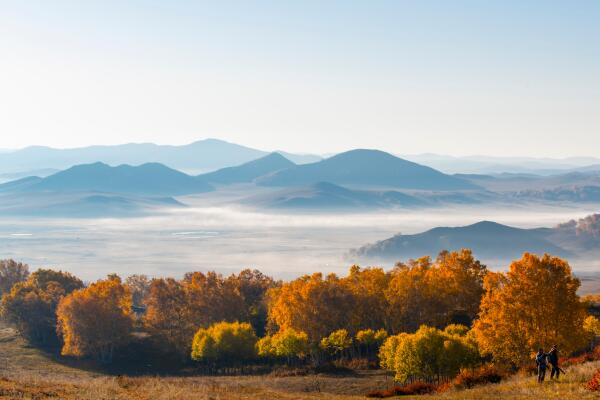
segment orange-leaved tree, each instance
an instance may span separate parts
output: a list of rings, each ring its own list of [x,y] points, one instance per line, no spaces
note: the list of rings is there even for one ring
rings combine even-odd
[[[144,318],[144,323],[148,331],[166,352],[174,352],[182,359],[188,359],[192,339],[197,328],[191,316],[193,311],[190,307],[189,295],[183,283],[171,278],[165,279],[153,279],[146,300],[147,309]]]
[[[352,329],[352,316],[355,311],[355,298],[349,288],[341,283],[340,279],[334,274],[328,275],[325,279],[319,272],[309,276],[307,275],[285,284],[280,287],[269,291],[269,319],[282,330],[291,328],[297,331],[302,331],[307,334],[310,342],[316,343],[333,331],[343,328]]]
[[[80,357],[91,356],[104,363],[108,363],[112,361],[116,349],[130,341],[133,323],[131,308],[132,304],[131,294],[118,277],[112,276],[107,279],[98,281],[83,289],[78,290],[63,298],[60,302],[57,309],[58,331],[63,340],[62,354]]]
[[[21,335],[31,342],[47,345],[57,343],[56,330],[56,308],[60,300],[74,290],[84,287],[82,281],[67,272],[40,269],[29,275],[28,281],[16,283],[10,291],[3,296],[0,313],[4,318],[15,325]]]
[[[521,259],[512,263],[507,273],[489,273],[485,280],[485,294],[480,305],[480,316],[474,325],[474,331],[482,354],[493,356],[496,360],[518,366],[530,359],[537,348],[548,349],[556,343],[563,354],[567,354],[584,346],[586,336],[582,326],[586,313],[577,293],[580,283],[572,274],[571,269],[567,262],[561,259],[547,254],[541,257],[526,252]]]

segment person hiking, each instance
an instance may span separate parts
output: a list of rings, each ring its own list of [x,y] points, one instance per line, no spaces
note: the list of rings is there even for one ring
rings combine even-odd
[[[538,383],[542,383],[544,380],[547,367],[547,355],[542,348],[540,348],[535,358],[536,366],[537,364],[538,374]]]
[[[558,379],[561,371],[561,369],[558,364],[559,362],[558,350],[557,345],[554,345],[551,349],[547,356],[547,358],[549,362],[552,367],[550,378],[553,380],[555,376],[557,380]]]

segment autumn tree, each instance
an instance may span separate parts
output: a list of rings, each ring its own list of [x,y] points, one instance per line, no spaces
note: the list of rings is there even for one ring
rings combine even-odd
[[[112,361],[116,349],[130,341],[132,331],[131,294],[125,285],[115,276],[108,279],[99,281],[86,288],[77,290],[62,299],[57,307],[58,330],[63,340],[62,354],[79,357],[90,356],[103,363],[108,363]]]
[[[188,358],[191,347],[191,341],[198,327],[195,324],[191,315],[193,311],[190,305],[189,296],[184,284],[172,278],[165,279],[152,279],[146,301],[147,307],[143,322],[148,331],[164,350],[176,352],[182,360]]]
[[[440,328],[458,320],[465,323],[470,323],[477,314],[480,301],[483,294],[483,281],[488,269],[474,258],[471,251],[466,249],[456,252],[442,252],[433,263],[429,257],[424,257],[404,263],[399,263],[392,272],[389,284],[385,291],[385,296],[389,305],[389,324],[391,332],[414,332],[420,326],[424,324]]]
[[[378,350],[385,340],[387,339],[388,335],[384,329],[380,329],[376,331],[372,329],[366,329],[360,331],[356,333],[355,338],[355,342],[358,348],[359,356],[365,355],[369,358],[374,354],[376,354]]]
[[[223,321],[230,322],[251,320],[250,313],[246,307],[246,299],[242,293],[245,289],[249,303],[259,302],[252,290],[257,290],[253,285],[260,286],[258,275],[237,277],[225,279],[222,275],[212,272],[205,273],[194,272],[186,274],[183,280],[179,281],[171,278],[152,280],[146,300],[147,309],[144,319],[144,324],[156,341],[166,345],[167,349],[175,351],[183,360],[189,357],[193,336],[199,328],[206,328],[213,324]]]
[[[26,281],[15,284],[10,291],[3,296],[0,311],[4,318],[15,325],[22,336],[32,342],[45,345],[57,343],[56,328],[57,324],[56,315],[56,308],[61,299],[75,290],[83,287],[82,281],[74,276],[66,272],[41,269],[31,274]]]
[[[196,272],[186,275],[184,282],[184,286],[189,298],[189,305],[191,313],[191,320],[195,327],[206,327],[212,324],[223,321],[233,322],[246,320],[247,314],[244,305],[244,299],[239,287],[234,281],[225,279],[221,275],[214,272],[209,272],[205,274],[200,272]]]
[[[450,378],[455,376],[462,368],[473,367],[479,362],[478,351],[475,340],[469,335],[461,335],[423,325],[414,334],[404,333],[389,337],[381,348],[380,353],[380,363],[383,368],[396,372],[395,379],[403,383],[416,380],[429,381],[436,381],[442,378]]]
[[[588,338],[590,345],[590,349],[594,348],[596,340],[596,337],[600,336],[600,320],[594,316],[590,315],[585,318],[583,325],[583,328]]]
[[[150,289],[151,280],[146,275],[134,274],[135,275],[128,276],[125,281],[125,284],[129,290],[132,296],[132,303],[134,307],[143,308]]]
[[[585,343],[583,324],[586,315],[584,307],[576,293],[581,283],[572,274],[569,264],[562,259],[548,255],[540,257],[526,253],[521,259],[512,263],[507,273],[487,273],[484,286],[486,291],[480,306],[480,318],[475,322],[474,329],[482,354],[493,356],[496,360],[516,365],[520,365],[531,358],[537,348],[549,349],[555,343],[565,355],[582,347]]]
[[[479,305],[484,292],[483,283],[488,268],[474,257],[471,250],[467,249],[452,252],[444,251],[438,255],[435,263],[436,271],[436,287],[444,297],[444,317],[443,325],[455,322],[471,324],[479,312]]]
[[[430,257],[423,257],[416,260],[409,260],[407,264],[401,263],[397,264],[392,273],[389,285],[385,291],[385,296],[390,308],[390,328],[391,333],[406,332],[414,332],[422,324],[436,325],[441,322],[436,311],[444,308],[443,301],[438,295],[436,288],[432,283],[432,265]]]
[[[257,338],[252,327],[249,323],[229,322],[221,322],[212,325],[207,328],[202,328],[197,331],[193,339],[191,355],[193,360],[206,362],[215,361],[227,364],[246,361],[256,357],[256,348]]]
[[[390,275],[386,273],[380,268],[367,268],[361,269],[359,266],[355,265],[350,268],[349,275],[341,279],[341,284],[345,286],[351,293],[354,299],[354,310],[348,315],[352,329],[355,332],[361,329],[371,329],[376,330],[381,328],[388,329],[390,326],[389,316],[391,311],[385,295],[385,289],[389,286]]]
[[[349,288],[341,283],[339,278],[335,274],[328,275],[325,279],[319,272],[309,276],[307,275],[290,282],[284,284],[279,288],[269,291],[269,317],[281,330],[292,329],[305,332],[312,343],[318,343],[321,338],[338,329],[353,329],[350,316],[355,312],[355,298]]]
[[[333,332],[329,335],[323,338],[320,343],[320,347],[327,352],[332,355],[337,355],[344,356],[351,347],[353,343],[352,336],[344,329],[340,329]]]
[[[9,293],[12,287],[17,283],[25,281],[29,275],[28,265],[10,259],[8,260],[0,260],[0,299],[5,293]]]
[[[243,309],[246,315],[242,316],[241,320],[250,322],[258,336],[264,336],[268,315],[266,296],[268,290],[279,286],[280,283],[256,270],[245,269],[238,274],[229,276],[227,280],[240,294],[243,300]]]
[[[307,334],[290,328],[278,332],[272,336],[266,336],[260,339],[257,343],[257,354],[262,357],[281,358],[285,358],[289,366],[293,362],[291,361],[305,358],[310,353],[310,347]]]

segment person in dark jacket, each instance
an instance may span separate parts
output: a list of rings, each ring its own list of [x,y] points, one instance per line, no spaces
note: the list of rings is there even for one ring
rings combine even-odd
[[[551,374],[551,378],[552,380],[555,376],[557,380],[558,379],[560,374],[559,360],[558,351],[557,345],[554,345],[551,349],[547,356],[547,358],[549,362],[552,367]]]
[[[547,355],[542,348],[540,348],[535,358],[536,363],[538,372],[538,383],[543,383],[544,380],[547,367]]]

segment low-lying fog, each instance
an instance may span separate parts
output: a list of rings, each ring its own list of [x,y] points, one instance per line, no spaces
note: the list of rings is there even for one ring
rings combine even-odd
[[[552,226],[570,219],[583,217],[596,211],[594,207],[497,208],[465,206],[430,210],[408,211],[390,211],[344,214],[286,214],[264,213],[236,208],[192,208],[167,212],[161,216],[120,219],[17,219],[5,218],[0,221],[0,258],[13,258],[29,263],[32,268],[51,267],[67,270],[86,280],[94,280],[114,271],[124,276],[139,273],[155,276],[180,276],[188,270],[215,270],[227,274],[246,268],[256,268],[275,277],[287,279],[315,271],[344,273],[352,261],[344,257],[348,250],[370,242],[387,238],[397,233],[416,233],[438,226],[457,226],[470,224],[484,219],[519,227]],[[590,260],[570,260],[576,271],[587,273],[598,271],[598,264]],[[490,266],[505,269],[507,265],[495,265],[487,259]]]

